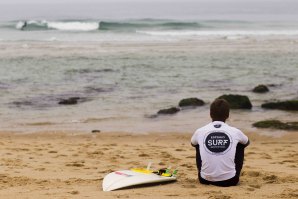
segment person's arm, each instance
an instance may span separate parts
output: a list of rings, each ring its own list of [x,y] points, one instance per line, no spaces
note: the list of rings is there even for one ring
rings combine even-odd
[[[239,143],[245,147],[247,147],[250,143],[249,139],[244,133],[239,130],[238,134],[239,138]]]
[[[197,136],[198,132],[196,131],[193,135],[191,139],[191,145],[194,147],[196,147],[198,144]]]
[[[244,147],[247,147],[250,143],[250,141],[249,138],[246,144],[244,144]]]

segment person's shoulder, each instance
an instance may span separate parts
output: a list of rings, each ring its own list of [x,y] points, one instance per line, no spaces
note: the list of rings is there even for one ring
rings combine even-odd
[[[230,127],[230,130],[236,133],[243,133],[241,130],[235,127],[231,126],[227,124],[226,125],[229,129]]]
[[[209,123],[197,129],[197,131],[201,131],[202,132],[210,129],[210,125],[213,123]]]
[[[205,124],[207,125],[201,127],[197,129],[196,128],[195,134],[201,134],[207,131],[209,127],[210,123],[209,124]]]
[[[232,135],[238,139],[240,143],[244,145],[245,147],[249,145],[249,140],[248,136],[243,133],[240,129],[233,127],[231,127],[233,130],[232,129],[233,133]]]

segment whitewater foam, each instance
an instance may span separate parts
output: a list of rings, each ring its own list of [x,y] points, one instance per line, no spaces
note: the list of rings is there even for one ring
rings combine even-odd
[[[47,24],[48,28],[57,29],[57,30],[72,31],[90,31],[99,29],[99,23],[95,22],[48,22]]]
[[[16,24],[15,28],[19,30],[52,30],[50,29],[65,31],[89,31],[98,30],[99,28],[99,23],[95,22],[83,22],[75,21],[71,22],[55,21],[49,21],[49,22],[45,20],[42,21],[31,20],[27,21],[20,21]]]
[[[16,29],[22,29],[24,27],[25,23],[26,22],[21,21],[16,24]]]
[[[227,36],[225,37],[232,36],[298,36],[298,30],[248,30],[250,31],[244,30],[214,30],[210,31],[203,30],[199,31],[136,31],[136,33],[149,35],[154,36],[173,36],[171,37],[179,36],[183,37],[184,36]]]

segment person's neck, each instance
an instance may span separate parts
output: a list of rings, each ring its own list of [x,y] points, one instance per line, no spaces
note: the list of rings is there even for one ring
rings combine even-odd
[[[226,123],[224,122],[227,120],[223,120],[213,119],[212,122],[218,121]]]

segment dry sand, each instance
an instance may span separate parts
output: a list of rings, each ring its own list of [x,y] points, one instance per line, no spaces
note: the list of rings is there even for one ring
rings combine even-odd
[[[235,187],[224,188],[212,186],[202,185],[197,182],[197,173],[195,161],[195,150],[190,145],[191,134],[187,133],[158,135],[158,134],[139,135],[119,133],[76,134],[72,133],[47,133],[25,134],[8,133],[2,132],[0,140],[0,198],[89,198],[210,198],[214,199],[245,198],[298,198],[298,132],[292,132],[280,138],[276,138],[261,136],[255,133],[248,133],[252,143],[247,149],[240,185]],[[102,180],[106,174],[114,170],[125,169],[135,167],[145,167],[150,160],[156,168],[163,168],[170,164],[174,167],[179,166],[178,181],[170,184],[128,189],[110,192],[103,192],[101,188]]]

